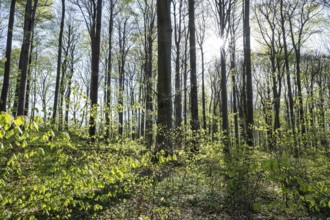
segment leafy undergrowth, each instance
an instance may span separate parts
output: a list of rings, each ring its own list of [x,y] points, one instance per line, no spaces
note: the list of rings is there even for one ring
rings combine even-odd
[[[159,153],[157,163],[153,162],[153,154],[137,141],[126,140],[118,143],[106,144],[99,143],[91,147],[81,133],[53,132],[50,126],[44,125],[38,118],[33,121],[23,117],[13,118],[8,114],[0,114],[0,219],[249,219],[281,219],[297,217],[311,217],[325,219],[330,216],[330,169],[328,156],[320,151],[310,149],[298,159],[286,153],[270,153],[258,148],[244,151],[240,148],[233,147],[231,157],[225,159],[220,141],[199,140],[199,151],[193,153],[178,149],[170,156],[165,157],[163,153]]]

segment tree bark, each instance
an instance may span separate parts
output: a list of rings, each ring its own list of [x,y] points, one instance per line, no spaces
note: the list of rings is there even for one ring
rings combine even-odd
[[[31,67],[33,55],[34,45],[34,32],[33,30],[31,38],[31,42],[29,58],[29,66],[27,74],[27,78],[26,93],[25,101],[24,114],[25,115],[27,116],[28,115],[30,100],[31,81],[32,75],[32,69]],[[35,60],[37,63],[37,51],[36,54],[36,60]]]
[[[18,93],[17,116],[22,115],[24,115],[25,105],[26,94],[27,84],[27,76],[29,65],[30,50],[32,33],[34,28],[35,18],[35,16],[38,4],[38,0],[34,0],[32,3],[32,0],[28,0],[26,4],[24,23],[23,43],[22,44],[20,57],[19,68],[21,73],[20,76],[20,82],[18,86],[19,86]]]
[[[197,80],[197,76],[196,53],[196,40],[195,19],[195,0],[189,0],[189,28],[190,36],[189,34],[190,50],[190,66],[191,70],[190,73],[191,91],[190,95],[191,103],[190,101],[191,113],[191,127],[193,131],[198,131],[199,129],[198,107],[198,95]]]
[[[244,56],[244,68],[246,79],[246,114],[247,112],[246,119],[246,128],[247,130],[246,135],[247,143],[250,147],[254,145],[253,129],[254,120],[253,109],[253,88],[252,83],[251,60],[251,56],[250,33],[250,0],[244,0],[244,7],[243,30],[243,34]]]
[[[62,59],[62,51],[63,33],[64,29],[65,11],[65,0],[62,0],[62,10],[60,26],[60,30],[58,42],[58,49],[57,66],[56,83],[55,88],[54,101],[52,118],[54,123],[56,123],[56,119],[58,104],[58,97],[60,88],[60,79],[61,73],[62,67],[61,69]]]
[[[99,69],[100,49],[100,45],[102,17],[102,0],[97,0],[97,4],[94,13],[95,20],[93,20],[93,23],[90,30],[91,42],[92,56],[91,71],[92,69],[91,78],[90,96],[91,104],[91,112],[89,122],[89,134],[92,142],[95,142],[96,128],[97,109],[98,97],[98,87]]]
[[[175,118],[175,128],[179,128],[182,124],[182,92],[181,73],[180,68],[181,50],[182,28],[182,11],[183,1],[181,0],[179,1],[178,14],[176,11],[177,9],[175,3],[173,7],[174,9],[174,30],[175,52],[175,98],[174,102],[175,110],[174,108]]]
[[[126,17],[122,24],[119,24],[119,44],[120,56],[118,61],[119,71],[119,96],[118,101],[119,107],[118,111],[119,123],[118,134],[121,138],[123,137],[124,129],[124,112],[123,114],[124,108],[124,102],[125,82],[125,73],[126,57],[128,52],[127,45],[127,29],[128,17]]]
[[[155,30],[156,11],[154,6],[154,1],[152,1],[151,4],[145,4],[144,14],[145,44],[145,58],[144,69],[146,85],[146,97],[145,102],[146,108],[146,121],[145,132],[146,146],[150,149],[153,143],[153,110],[154,112],[153,95],[153,46],[155,38],[154,34]]]
[[[105,118],[106,122],[105,131],[105,138],[108,139],[110,138],[111,128],[111,123],[110,119],[111,115],[111,87],[112,67],[112,61],[113,63],[112,56],[112,44],[114,17],[114,10],[116,2],[116,0],[114,3],[114,0],[110,0],[110,14],[108,32],[109,37],[108,42],[109,46],[108,53],[108,57],[106,83],[106,101]]]
[[[171,20],[171,9],[170,0],[157,0],[157,15],[158,37],[158,80],[157,84],[158,100],[158,118],[157,122],[158,130],[156,141],[156,151],[164,150],[165,152],[170,153],[171,142],[169,138],[165,132],[172,130],[172,111],[171,88],[171,40],[172,33]]]
[[[6,46],[6,56],[5,67],[3,83],[1,92],[0,107],[0,111],[6,111],[7,103],[7,98],[9,89],[10,73],[11,56],[12,48],[13,29],[15,17],[15,12],[16,0],[12,0],[11,2],[9,18],[8,25],[7,39]]]

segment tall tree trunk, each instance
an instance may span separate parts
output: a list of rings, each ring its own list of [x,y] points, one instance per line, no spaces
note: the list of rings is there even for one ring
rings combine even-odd
[[[68,64],[69,48],[66,48],[65,51],[63,63],[61,65],[61,71],[60,84],[59,93],[60,101],[58,107],[58,116],[59,114],[58,123],[58,127],[60,131],[63,129],[63,114],[65,95],[65,90],[66,80],[67,74]]]
[[[289,114],[291,124],[291,128],[294,139],[294,148],[293,146],[295,156],[298,157],[299,152],[298,151],[296,133],[295,124],[294,105],[292,91],[290,74],[289,59],[289,55],[286,38],[285,18],[284,11],[283,0],[281,0],[280,4],[281,10],[281,25],[283,41],[284,52],[284,56],[285,68],[287,80],[287,87],[289,110],[290,116]]]
[[[147,38],[147,42],[148,47],[146,68],[146,80],[147,84],[146,93],[147,91],[146,98],[146,138],[147,146],[150,148],[153,142],[153,133],[152,129],[153,125],[152,119],[153,111],[153,97],[152,93],[153,93],[152,89],[153,85],[152,81],[153,81],[152,71],[153,71],[152,65],[153,59],[153,40],[151,34],[150,32]]]
[[[171,9],[170,0],[157,0],[157,15],[158,37],[158,80],[157,84],[158,98],[158,118],[157,123],[159,131],[158,130],[156,141],[156,150],[158,151],[162,149],[169,153],[171,145],[170,141],[168,137],[165,132],[172,129],[172,111],[171,88],[171,38],[172,34],[171,19]]]
[[[306,132],[306,128],[304,114],[304,110],[302,93],[301,76],[301,65],[300,67],[301,58],[300,49],[296,49],[296,53],[295,51],[296,57],[296,75],[298,94],[298,98],[299,108],[298,106],[299,112],[299,120],[300,126],[299,126],[301,134],[302,136]]]
[[[250,0],[244,0],[244,4],[243,33],[244,57],[244,68],[246,79],[246,114],[247,112],[246,119],[246,131],[247,129],[246,135],[247,143],[250,147],[254,145],[253,130],[254,119],[253,110],[253,88],[252,83],[251,60],[251,56],[250,33]]]
[[[56,119],[58,104],[58,97],[60,88],[60,79],[61,73],[62,67],[61,69],[62,59],[62,51],[63,33],[64,29],[65,11],[65,0],[62,0],[62,10],[60,26],[60,30],[58,42],[58,49],[57,66],[56,83],[55,88],[54,101],[52,118],[54,123],[56,123]]]
[[[181,53],[181,49],[182,27],[182,11],[183,1],[181,0],[179,2],[178,14],[176,11],[177,11],[176,5],[173,6],[174,12],[174,30],[175,52],[175,98],[174,102],[175,110],[174,108],[175,118],[175,128],[179,128],[181,126],[182,122],[182,89],[180,65]]]
[[[238,117],[237,98],[236,76],[236,53],[235,55],[236,47],[236,38],[235,40],[236,35],[235,30],[236,29],[232,28],[231,32],[230,53],[230,69],[232,84],[232,90],[233,104],[234,124],[234,131],[235,143],[238,144],[239,144],[239,132]]]
[[[225,144],[224,151],[225,153],[229,154],[230,150],[230,144],[229,129],[228,110],[228,105],[227,86],[227,80],[226,61],[225,49],[223,46],[220,50],[221,54],[220,60],[221,64],[220,66],[221,76],[221,84],[220,82],[221,88],[221,111],[222,125],[222,129],[224,136],[224,146]]]
[[[9,18],[8,25],[7,39],[6,46],[6,56],[5,67],[3,83],[1,92],[0,105],[0,111],[6,111],[7,102],[7,98],[9,89],[10,73],[11,56],[12,48],[13,29],[15,17],[15,12],[16,0],[12,0],[11,2]]]
[[[91,107],[91,111],[89,123],[89,134],[92,142],[94,142],[96,138],[95,136],[96,134],[96,123],[97,113],[98,91],[98,87],[99,69],[100,49],[101,35],[102,13],[102,0],[97,0],[96,11],[95,9],[94,17],[96,18],[93,22],[90,32],[91,38],[92,57],[91,70],[92,70],[91,77],[91,86],[90,93]]]
[[[29,60],[29,66],[27,76],[27,84],[26,91],[25,104],[24,115],[28,115],[30,100],[31,81],[32,75],[32,70],[31,66],[33,57],[34,43],[34,31],[32,32],[31,41],[30,51]],[[36,60],[35,60],[37,63],[37,51],[36,54]]]
[[[223,142],[224,140],[224,152],[227,156],[225,157],[228,158],[230,151],[230,139],[228,113],[228,107],[227,84],[227,79],[226,60],[225,43],[222,44],[220,50],[220,75],[221,73],[220,81],[220,85],[221,89],[220,92],[221,100],[220,105],[222,124],[221,123],[222,130],[224,137]],[[229,1],[221,0],[216,0],[217,17],[217,21],[219,26],[220,38],[223,42],[225,42],[228,33],[226,33],[227,28],[230,24],[230,15],[231,11],[234,1],[228,0]]]
[[[184,125],[187,126],[188,124],[187,120],[188,112],[188,100],[187,96],[188,87],[187,89],[188,83],[187,85],[188,71],[188,62],[187,64],[188,56],[188,41],[187,39],[189,34],[189,30],[185,32],[187,33],[186,34],[184,42],[185,42],[184,47],[183,67],[183,80],[184,86],[183,84],[184,90],[184,108],[183,106]]]
[[[121,138],[123,137],[124,127],[124,103],[125,83],[125,69],[127,50],[126,46],[127,42],[126,43],[127,34],[126,36],[127,29],[128,17],[126,17],[123,23],[123,28],[120,23],[119,28],[119,44],[120,56],[118,61],[119,71],[119,95],[118,99],[119,109],[118,108],[119,114],[118,112],[119,120],[119,124],[118,133]]]
[[[207,126],[206,113],[206,103],[205,84],[205,56],[204,49],[205,35],[206,23],[205,18],[205,14],[206,13],[202,12],[202,21],[199,27],[198,28],[197,42],[200,49],[201,59],[201,67],[202,87],[202,107],[203,129],[206,133]]]
[[[106,101],[105,118],[106,122],[105,131],[105,136],[108,140],[110,138],[111,128],[111,123],[110,119],[111,115],[111,87],[112,67],[112,61],[113,63],[112,56],[112,40],[113,34],[114,16],[114,12],[116,1],[114,3],[114,0],[110,0],[110,15],[108,31],[109,38],[108,41],[109,46],[108,53],[107,73],[106,80]]]
[[[118,119],[119,121],[118,134],[121,138],[123,134],[123,115],[124,105],[123,100],[124,94],[124,74],[123,67],[120,60],[118,60],[119,68],[119,86],[118,103]]]
[[[145,136],[145,120],[146,112],[142,109],[144,108],[139,108],[139,117],[140,121],[139,126],[139,137],[143,136],[144,138]],[[144,88],[145,88],[143,83],[140,83],[139,94],[139,98],[141,105],[142,106],[146,105],[145,100],[146,102],[146,93]],[[145,77],[143,73],[144,71],[144,67],[141,67],[140,82],[143,82]]]
[[[26,4],[24,23],[24,27],[23,40],[20,57],[19,68],[21,73],[20,76],[20,80],[18,94],[17,115],[24,115],[25,105],[26,94],[27,84],[27,76],[29,65],[30,50],[32,33],[34,28],[35,18],[35,16],[38,4],[38,0],[34,0],[32,3],[32,0],[28,0]]]
[[[70,129],[69,128],[69,116],[70,104],[72,103],[71,98],[71,94],[72,90],[71,86],[72,84],[72,80],[74,72],[74,67],[76,62],[75,57],[75,55],[77,43],[79,39],[79,34],[76,33],[74,28],[72,24],[68,24],[68,30],[67,37],[68,39],[66,43],[66,47],[68,51],[68,56],[67,60],[68,64],[67,70],[68,69],[66,78],[66,82],[65,89],[66,87],[65,98],[65,108],[64,125],[66,130]]]
[[[153,1],[151,5],[147,4],[144,12],[145,40],[145,62],[144,67],[146,86],[146,97],[145,101],[146,109],[146,123],[145,132],[146,132],[145,136],[147,147],[151,148],[153,141],[153,110],[154,112],[153,98],[153,46],[155,38],[154,37],[156,13]]]
[[[195,19],[195,0],[189,0],[189,28],[190,36],[189,34],[190,50],[190,66],[191,70],[190,73],[191,91],[190,96],[191,100],[190,104],[191,110],[191,126],[193,131],[198,131],[199,129],[198,107],[198,96],[197,81],[196,52],[196,40]]]
[[[69,126],[69,117],[70,101],[72,89],[71,87],[72,83],[72,79],[74,71],[74,66],[73,62],[74,56],[71,56],[72,62],[70,65],[69,72],[67,79],[67,90],[65,96],[65,129],[68,130]]]
[[[205,62],[203,46],[201,43],[200,47],[201,53],[202,69],[201,73],[202,77],[202,106],[203,124],[203,128],[206,132],[207,127],[206,114],[206,103],[205,86]]]

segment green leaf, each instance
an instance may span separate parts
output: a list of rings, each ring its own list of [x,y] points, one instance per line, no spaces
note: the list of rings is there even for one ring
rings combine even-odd
[[[320,207],[326,207],[327,205],[326,201],[324,199],[320,201]]]
[[[39,129],[38,124],[36,122],[32,122],[32,123],[34,130],[38,131]]]
[[[4,118],[5,123],[7,124],[11,124],[12,120],[13,119],[11,115],[7,113],[5,113]]]
[[[24,140],[21,145],[23,149],[24,148],[28,145],[27,144],[26,140]]]
[[[14,130],[9,130],[6,134],[6,138],[8,139],[12,136],[14,135]]]
[[[310,202],[311,207],[314,207],[315,205],[316,204],[314,199],[311,199]]]
[[[14,123],[18,126],[20,126],[25,123],[23,122],[25,121],[23,116],[18,116],[14,121]]]
[[[2,139],[5,135],[5,131],[1,129],[0,130],[0,139]]]
[[[44,149],[40,147],[38,149],[38,153],[42,155],[45,155]]]
[[[97,204],[96,205],[95,203],[94,208],[95,211],[102,210],[103,207],[101,205]]]

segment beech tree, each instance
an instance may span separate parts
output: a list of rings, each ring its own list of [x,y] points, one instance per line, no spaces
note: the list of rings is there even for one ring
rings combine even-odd
[[[75,0],[72,2],[77,5],[82,13],[90,37],[91,43],[91,73],[90,90],[91,112],[89,122],[89,134],[92,142],[95,142],[96,128],[97,109],[98,97],[98,90],[99,70],[100,50],[101,36],[102,14],[102,0],[85,0],[81,1]]]
[[[57,68],[56,82],[55,91],[54,103],[53,110],[53,114],[52,116],[54,123],[56,119],[57,110],[58,106],[58,98],[60,87],[61,73],[62,67],[61,69],[62,61],[62,49],[63,33],[64,29],[65,13],[65,0],[62,0],[61,2],[62,6],[61,15],[60,27],[60,31],[58,41],[58,49]],[[63,71],[62,73],[62,81],[63,79]]]
[[[264,1],[257,5],[256,6],[255,11],[255,15],[261,34],[262,40],[267,49],[267,54],[269,57],[271,67],[270,69],[270,73],[272,92],[272,99],[268,102],[273,104],[274,116],[274,120],[271,113],[268,110],[268,116],[269,120],[267,120],[268,129],[268,133],[269,148],[274,149],[276,142],[276,138],[275,133],[280,127],[280,111],[282,84],[282,80],[283,72],[281,67],[283,62],[282,56],[283,48],[282,43],[281,28],[278,24],[279,19],[280,1]]]
[[[202,4],[199,20],[200,20],[197,26],[197,33],[196,37],[197,39],[197,43],[199,47],[201,56],[201,67],[202,87],[201,89],[202,93],[202,110],[203,126],[202,126],[205,131],[207,130],[206,108],[206,103],[205,74],[205,55],[204,46],[206,38],[206,16],[208,12],[208,10],[206,10],[206,6]]]
[[[163,149],[168,152],[169,151],[170,143],[169,139],[164,132],[172,129],[172,113],[171,80],[171,46],[172,38],[171,15],[171,7],[170,0],[157,0],[157,8],[158,48],[158,80],[157,84],[158,108],[158,115],[157,122],[158,130],[156,142],[157,148],[159,150]]]
[[[145,136],[147,147],[151,148],[153,141],[153,127],[154,103],[153,105],[154,99],[153,83],[154,77],[153,70],[154,70],[153,66],[154,58],[154,43],[156,39],[156,0],[144,0],[138,2],[143,16],[143,57],[143,77],[145,84]],[[140,123],[144,123],[144,119],[143,121]]]
[[[244,74],[246,78],[246,130],[247,128],[246,135],[247,143],[250,147],[254,145],[253,130],[254,121],[253,110],[253,92],[252,79],[251,60],[251,56],[250,23],[250,1],[248,0],[244,0],[243,21],[243,36],[244,58]]]
[[[15,108],[15,115],[24,115],[27,86],[27,77],[29,65],[29,61],[30,55],[32,38],[34,27],[35,21],[35,17],[38,5],[38,0],[27,0],[25,8],[24,25],[23,42],[21,48],[20,60],[19,65],[20,72],[19,81],[19,85],[16,86],[16,93],[15,97],[17,97],[17,111]]]
[[[289,13],[287,17],[289,26],[289,31],[292,45],[294,52],[295,58],[296,80],[298,93],[299,125],[299,130],[303,136],[307,128],[306,127],[304,114],[303,97],[302,91],[301,68],[301,50],[302,46],[307,39],[314,33],[310,25],[314,18],[319,14],[320,10],[319,4],[315,3],[311,3],[306,0],[302,1],[295,1],[288,3],[288,13]]]
[[[124,101],[125,97],[125,88],[127,92],[128,90],[125,85],[127,78],[127,66],[126,62],[127,60],[128,54],[131,48],[131,43],[129,40],[131,34],[130,21],[131,17],[126,14],[121,14],[117,19],[118,42],[118,54],[117,58],[119,79],[119,83],[118,88],[119,86],[118,97],[118,118],[119,120],[118,135],[122,138],[124,134],[124,113],[127,109]]]
[[[220,50],[220,63],[221,83],[220,81],[221,89],[221,111],[222,127],[222,131],[224,135],[224,140],[225,146],[224,151],[229,154],[230,149],[230,145],[228,111],[228,105],[227,82],[227,75],[226,54],[225,43],[227,39],[228,35],[228,31],[227,31],[230,21],[231,11],[236,0],[215,0],[216,11],[217,21],[219,32],[219,36],[223,43],[222,44]]]
[[[2,86],[0,101],[0,111],[6,111],[7,103],[7,98],[9,89],[10,75],[11,60],[12,44],[13,35],[14,23],[15,16],[16,0],[12,0],[11,2],[9,18],[8,23],[8,27],[6,49],[6,57],[4,73],[4,78]]]
[[[191,100],[190,104],[191,110],[191,126],[193,131],[198,131],[199,129],[198,107],[198,100],[197,79],[197,74],[196,53],[196,44],[195,11],[195,0],[189,0],[188,6],[189,16],[189,33],[190,55],[190,69],[191,67],[190,74],[191,89],[190,96]]]
[[[109,15],[108,34],[108,49],[107,66],[107,70],[105,80],[106,80],[106,84],[105,101],[106,104],[105,109],[106,107],[105,113],[106,127],[105,136],[106,138],[110,138],[111,125],[110,119],[111,115],[111,79],[112,77],[113,59],[112,55],[113,51],[113,31],[115,12],[115,8],[117,4],[118,0],[110,0],[109,5],[109,11],[110,17]]]
[[[174,107],[175,128],[179,128],[182,124],[182,82],[181,77],[182,79],[181,67],[182,63],[181,61],[182,53],[181,49],[183,33],[183,29],[186,27],[183,27],[184,21],[183,23],[184,17],[184,2],[185,1],[182,0],[178,1],[172,1],[173,7],[173,15],[174,31],[174,35],[175,65],[175,84]]]

